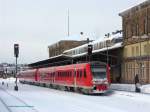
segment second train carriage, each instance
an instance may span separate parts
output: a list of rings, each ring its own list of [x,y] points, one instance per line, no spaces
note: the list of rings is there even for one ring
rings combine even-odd
[[[85,63],[68,65],[55,67],[42,68],[26,71],[20,73],[20,82],[27,82],[33,84],[37,84],[48,85],[51,87],[58,89],[68,90],[75,91],[80,91],[80,92],[89,94],[92,93],[104,93],[109,89],[110,81],[110,77],[109,66],[106,64],[98,62],[92,62],[90,63]]]

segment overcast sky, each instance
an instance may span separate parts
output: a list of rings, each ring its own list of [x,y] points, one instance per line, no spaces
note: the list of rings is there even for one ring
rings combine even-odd
[[[67,10],[70,9],[70,35],[78,35],[81,31],[90,38],[93,39],[102,38],[106,33],[114,31],[121,28],[121,18],[117,14],[128,8],[135,5],[140,2],[145,0],[0,0],[0,63],[3,62],[14,63],[15,61],[13,50],[14,43],[20,43],[20,50],[19,63],[29,63],[49,58],[48,57],[48,51],[47,46],[58,41],[62,39],[73,39],[71,40],[78,39],[78,40],[83,39],[79,37],[74,39],[75,36],[67,38]]]

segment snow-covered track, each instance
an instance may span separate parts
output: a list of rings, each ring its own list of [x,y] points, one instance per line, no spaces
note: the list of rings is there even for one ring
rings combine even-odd
[[[28,104],[16,96],[13,95],[8,92],[4,89],[0,87],[0,93],[3,97],[0,98],[0,104],[3,105],[3,111],[2,112],[39,112],[35,109],[33,108],[35,107]],[[0,111],[1,112],[1,110]]]
[[[0,106],[2,103],[3,107],[0,108],[3,108],[4,112],[13,112],[11,110],[3,100],[4,99],[0,98]],[[5,109],[5,110],[4,111],[4,109]],[[0,110],[0,112],[1,112],[1,111]]]

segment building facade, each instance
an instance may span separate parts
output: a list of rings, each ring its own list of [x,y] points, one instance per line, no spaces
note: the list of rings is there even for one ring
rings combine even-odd
[[[0,63],[0,77],[5,77],[6,78],[7,77],[14,76],[16,72],[16,68],[15,64],[4,63]],[[25,64],[18,64],[17,69],[18,72],[29,69],[27,65]]]
[[[124,47],[123,52],[122,75],[122,82],[125,83],[134,83],[134,79],[136,74],[138,74],[140,81],[140,83],[150,83],[150,1],[148,0],[119,14],[122,18],[123,32],[124,41],[123,43]]]
[[[84,44],[88,42],[86,40],[82,41],[68,40],[62,40],[58,42],[49,46],[48,45],[49,54],[49,58],[52,57],[60,55],[66,50],[79,46]]]

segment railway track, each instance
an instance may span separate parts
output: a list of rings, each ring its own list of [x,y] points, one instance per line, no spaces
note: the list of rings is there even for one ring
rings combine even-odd
[[[0,95],[3,97],[0,97],[0,105],[3,105],[3,107],[1,107],[0,112],[39,112],[34,108],[35,107],[28,104],[24,101],[18,97],[15,96],[6,91],[5,89],[0,87]]]

